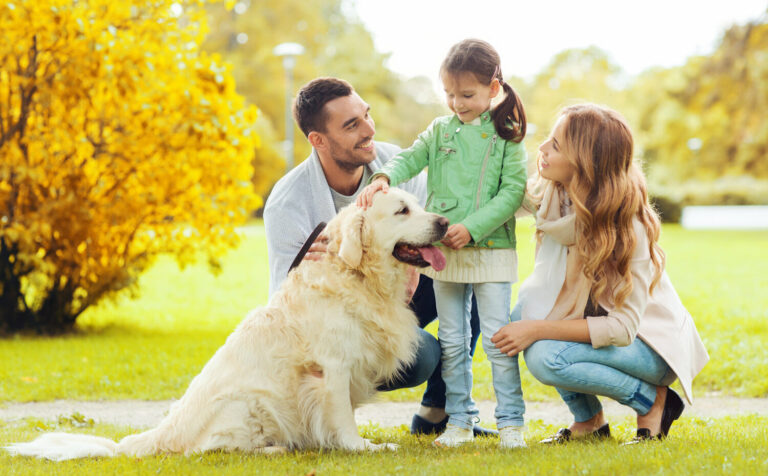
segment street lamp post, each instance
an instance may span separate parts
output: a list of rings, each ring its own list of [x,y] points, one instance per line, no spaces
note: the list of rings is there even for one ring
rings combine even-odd
[[[296,56],[303,54],[304,48],[301,44],[295,43],[282,43],[273,48],[273,54],[282,58],[286,81],[285,106],[285,131],[284,150],[286,162],[286,172],[290,171],[293,167],[293,127],[291,109],[293,69],[296,63]]]

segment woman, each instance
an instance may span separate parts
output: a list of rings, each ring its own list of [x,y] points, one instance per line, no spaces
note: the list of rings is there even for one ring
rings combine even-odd
[[[523,351],[529,371],[543,383],[555,386],[574,416],[574,423],[541,443],[557,443],[584,436],[608,436],[610,432],[597,395],[610,397],[637,411],[637,435],[632,443],[665,436],[684,408],[681,398],[668,386],[677,378],[690,404],[692,380],[709,359],[690,315],[684,308],[664,270],[665,256],[658,244],[660,221],[648,201],[644,177],[633,159],[633,139],[626,121],[617,112],[588,103],[564,108],[549,139],[540,146],[538,189],[529,195],[536,215],[538,245],[534,272],[520,287],[518,303],[512,312],[511,321],[491,338],[496,347],[511,356]]]

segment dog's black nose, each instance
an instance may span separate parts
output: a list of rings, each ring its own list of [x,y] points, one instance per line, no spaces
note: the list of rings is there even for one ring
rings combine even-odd
[[[436,221],[434,227],[436,231],[440,236],[441,239],[447,231],[450,222],[447,218],[440,216]]]

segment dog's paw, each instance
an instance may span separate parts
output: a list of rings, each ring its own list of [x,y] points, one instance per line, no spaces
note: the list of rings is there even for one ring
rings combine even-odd
[[[266,447],[256,448],[255,452],[263,454],[271,455],[280,454],[284,454],[288,452],[288,448],[284,446],[270,446]]]
[[[376,444],[371,442],[370,440],[365,439],[365,449],[369,451],[380,451],[384,450],[395,451],[400,447],[397,444],[389,443]]]

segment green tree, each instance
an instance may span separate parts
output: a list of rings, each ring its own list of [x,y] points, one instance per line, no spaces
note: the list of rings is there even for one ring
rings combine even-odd
[[[768,122],[764,121],[768,100],[768,23],[750,23],[731,27],[726,31],[720,44],[712,55],[691,58],[680,68],[652,72],[639,79],[634,98],[646,97],[648,91],[654,88],[657,99],[646,105],[641,126],[645,137],[647,158],[667,171],[670,177],[676,180],[702,179],[709,180],[722,177],[747,175],[768,180],[768,163],[765,159],[768,149]]]
[[[280,158],[284,155],[279,143],[285,135],[285,82],[282,60],[272,54],[274,46],[284,42],[296,42],[305,46],[305,53],[298,58],[294,72],[293,91],[317,76],[336,76],[348,80],[372,107],[372,114],[377,124],[377,139],[390,141],[407,147],[433,118],[446,112],[433,95],[425,94],[425,78],[404,80],[385,67],[387,55],[377,52],[370,34],[358,19],[344,10],[342,0],[240,0],[231,11],[216,5],[209,9],[212,31],[205,43],[206,50],[219,53],[234,66],[233,72],[240,93],[261,110],[263,119],[257,126],[263,141],[262,147],[256,151],[256,162],[261,175],[254,178],[260,192],[266,192],[282,174],[284,163]],[[294,163],[299,163],[310,153],[310,147],[299,130],[295,127]]]
[[[528,120],[532,126],[526,139],[526,143],[530,158],[536,157],[538,145],[544,141],[551,131],[557,118],[558,112],[565,106],[582,102],[592,102],[605,105],[627,114],[626,87],[627,78],[619,67],[612,62],[607,53],[595,46],[583,49],[571,49],[563,51],[554,56],[547,66],[528,84],[514,77],[508,81],[517,89],[524,103]]]

